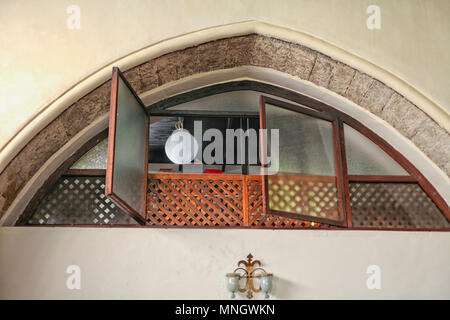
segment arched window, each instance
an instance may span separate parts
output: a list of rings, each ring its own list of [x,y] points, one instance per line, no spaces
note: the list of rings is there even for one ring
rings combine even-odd
[[[224,227],[260,228],[294,228],[435,229],[450,229],[448,206],[430,184],[411,163],[379,137],[354,119],[319,101],[268,85],[246,81],[212,86],[173,96],[146,108],[116,68],[113,75],[109,136],[86,153],[63,175],[34,208],[24,214],[23,222],[30,225],[58,224],[63,225],[91,224],[104,225],[138,224],[156,227]],[[180,165],[172,162],[166,153],[165,145],[175,126],[180,124],[199,144],[199,152],[187,163]],[[220,144],[219,135],[226,141]]]

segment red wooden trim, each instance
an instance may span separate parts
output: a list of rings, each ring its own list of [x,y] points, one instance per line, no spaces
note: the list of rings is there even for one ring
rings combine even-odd
[[[260,152],[261,172],[263,176],[262,183],[263,211],[268,213],[268,187],[267,166],[264,155],[266,154],[265,146],[267,145],[266,141],[267,135],[267,131],[265,135],[261,134],[263,130],[267,130],[266,123],[266,110],[265,112],[266,97],[261,96],[259,101],[260,107]]]
[[[36,224],[34,225],[24,225],[24,227],[28,227],[63,228],[69,227],[84,228],[146,228],[169,229],[241,229],[270,230],[280,230],[301,231],[305,230],[330,231],[385,231],[415,232],[450,232],[450,229],[439,229],[419,228],[415,229],[399,228],[348,228],[337,227],[317,228],[313,227],[299,228],[290,228],[282,229],[282,228],[258,226],[253,227],[233,226],[157,226],[151,225],[129,224],[104,224],[100,225],[92,224],[54,224],[48,225],[42,224]]]
[[[336,176],[328,176],[310,175],[302,174],[288,173],[280,172],[275,175],[268,175],[274,180],[276,180],[278,176],[279,177],[288,177],[290,176],[295,177],[296,180],[304,181],[321,182],[336,182]]]
[[[110,106],[109,129],[108,139],[107,168],[106,172],[105,193],[106,196],[112,194],[113,184],[114,155],[115,147],[116,126],[117,114],[117,108],[118,86],[118,68],[113,66],[113,70],[111,84]]]
[[[267,209],[269,210],[265,212],[268,214],[276,215],[293,219],[297,219],[312,222],[323,223],[336,226],[345,227],[346,227],[346,220],[335,220],[326,218],[316,217],[313,216],[300,214],[281,211],[271,209]]]
[[[69,169],[63,174],[61,175],[66,176],[100,176],[104,177],[106,174],[106,170],[104,169]]]
[[[248,185],[247,176],[245,175],[242,176],[242,180],[243,196],[242,194],[243,200],[243,205],[242,203],[243,210],[244,222],[244,226],[248,227],[249,225],[249,208],[248,189]]]
[[[146,136],[145,141],[145,165],[144,180],[143,201],[142,207],[143,209],[143,213],[141,214],[144,218],[145,221],[147,218],[147,198],[148,178],[148,174],[149,154],[149,141],[150,121],[150,116],[147,116]]]
[[[333,134],[334,152],[335,160],[336,180],[336,184],[338,196],[338,207],[341,219],[345,222],[345,226],[349,227],[352,225],[351,218],[347,217],[348,213],[352,214],[347,208],[347,199],[346,194],[348,194],[348,190],[347,171],[345,159],[343,157],[343,147],[340,139],[341,135],[340,132],[342,123],[336,119],[333,123]]]
[[[237,174],[200,174],[195,174],[171,173],[149,173],[148,176],[149,179],[156,179],[167,180],[178,179],[185,180],[189,179],[196,180],[235,180],[242,181],[243,175]]]
[[[337,118],[333,115],[328,114],[318,110],[313,110],[310,108],[306,106],[300,106],[296,105],[283,101],[272,98],[271,97],[263,96],[264,100],[266,104],[269,104],[286,109],[291,111],[300,113],[308,115],[313,117],[322,119],[323,120],[332,121]]]
[[[348,175],[348,180],[351,182],[377,182],[396,183],[394,182],[403,183],[412,183],[416,182],[417,184],[418,180],[415,177],[411,176],[398,176],[378,175]]]
[[[143,225],[145,225],[145,217],[144,217],[139,213],[132,208],[124,201],[118,196],[113,193],[107,196],[125,213],[129,215],[139,223]]]
[[[338,133],[337,141],[340,149],[339,158],[341,165],[343,180],[343,196],[344,208],[346,215],[347,223],[347,227],[351,228],[353,224],[352,223],[352,214],[350,202],[348,173],[346,152],[346,148],[344,132],[342,119],[338,118],[338,130],[337,135]]]

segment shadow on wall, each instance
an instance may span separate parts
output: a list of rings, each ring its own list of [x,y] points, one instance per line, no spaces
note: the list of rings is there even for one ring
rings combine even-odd
[[[301,298],[296,296],[299,292],[302,292],[304,288],[300,285],[299,284],[287,279],[279,277],[275,274],[272,282],[273,284],[272,292],[270,296],[276,299],[291,299],[294,297],[297,299]]]

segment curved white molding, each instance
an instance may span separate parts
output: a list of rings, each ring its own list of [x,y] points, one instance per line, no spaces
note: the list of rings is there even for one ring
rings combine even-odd
[[[209,28],[186,34],[159,42],[139,50],[106,65],[73,86],[48,105],[16,134],[0,151],[0,173],[14,157],[31,139],[35,135],[47,125],[69,106],[110,78],[111,66],[119,66],[122,70],[126,70],[160,55],[221,38],[250,34],[255,33],[301,44],[314,50],[318,51],[376,78],[408,98],[448,131],[450,131],[450,114],[443,108],[410,84],[385,69],[370,62],[361,57],[344,50],[322,39],[303,32],[289,29],[258,21],[248,21]]]

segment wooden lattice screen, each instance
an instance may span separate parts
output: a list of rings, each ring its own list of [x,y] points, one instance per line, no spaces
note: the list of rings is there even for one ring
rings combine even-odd
[[[146,215],[147,224],[153,226],[179,226],[200,227],[204,226],[215,227],[243,227],[266,228],[290,228],[327,227],[318,223],[310,222],[267,214],[263,213],[262,192],[262,176],[228,175],[204,175],[168,174],[150,174],[148,178],[147,217]]]
[[[253,227],[270,228],[326,228],[328,225],[315,222],[305,221],[298,219],[294,219],[265,213],[263,209],[262,176],[248,176],[247,180],[248,200],[249,208],[248,206],[249,226]]]
[[[286,174],[276,174],[278,175],[268,176],[268,207],[272,210],[313,217],[324,218],[331,220],[339,220],[339,216],[336,181],[336,177],[330,176],[313,176]]]
[[[350,192],[351,208],[354,227],[385,228],[396,228],[415,229],[419,228],[432,229],[449,228],[450,224],[437,207],[417,183],[359,183],[350,183]]]
[[[196,175],[174,174],[151,174],[148,178],[147,214],[146,218],[148,225],[168,226],[244,226],[243,201],[243,193],[242,176],[236,175]]]
[[[329,225],[284,217],[265,213],[263,209],[262,184],[262,177],[249,175],[215,175],[149,174],[148,185],[146,220],[147,226],[164,227],[222,227],[294,229],[313,228],[329,228]],[[417,183],[379,183],[351,182],[350,187],[350,196],[353,227],[361,228],[424,229],[448,229],[450,225],[441,212]],[[137,223],[117,207],[104,195],[105,181],[104,176],[62,176],[41,201],[26,223],[31,225],[133,224]]]
[[[124,213],[109,199],[105,195],[105,177],[99,176],[62,176],[40,202],[33,214],[27,222],[30,225],[57,224],[57,225],[92,224],[100,225],[105,224],[137,224],[134,220]]]

